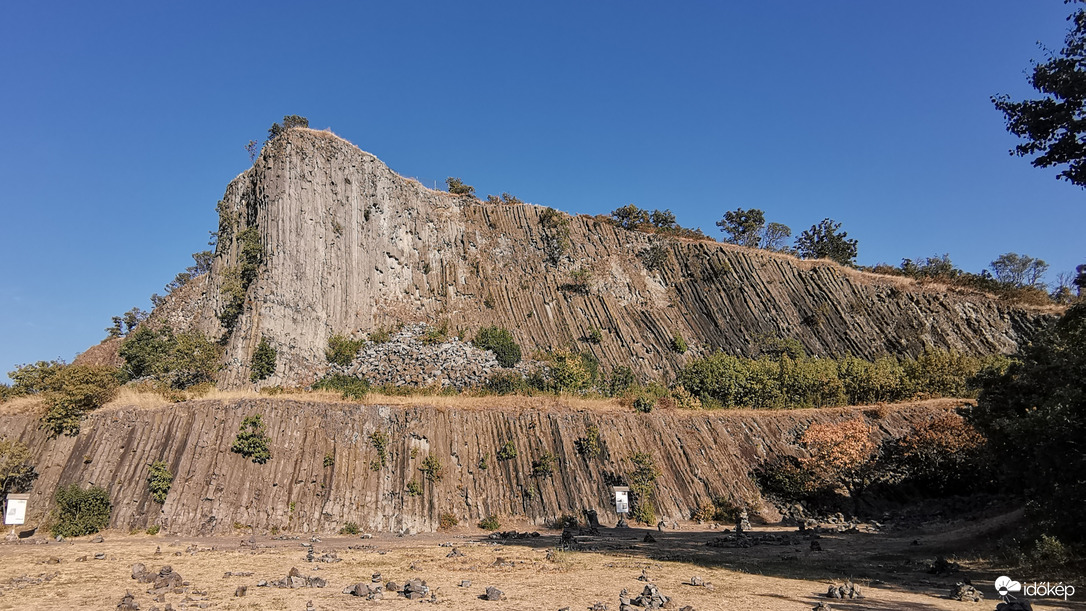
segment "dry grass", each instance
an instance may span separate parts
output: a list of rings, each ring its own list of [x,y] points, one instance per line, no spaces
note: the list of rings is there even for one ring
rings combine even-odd
[[[559,413],[580,412],[629,412],[632,408],[621,398],[585,397],[574,395],[549,395],[535,396],[513,395],[444,395],[436,394],[390,395],[370,392],[364,399],[348,399],[333,391],[292,389],[276,394],[268,394],[248,389],[224,390],[215,389],[192,397],[188,400],[210,400],[228,402],[253,399],[284,400],[324,404],[345,403],[433,408],[439,410],[484,410],[509,412],[540,411]],[[951,409],[976,402],[971,399],[940,398],[888,404],[776,410],[745,408],[706,410],[673,408],[665,411],[671,414],[703,419],[707,414],[752,415],[781,411],[835,413],[850,413],[861,410],[883,417],[894,411],[919,407],[935,409]],[[124,409],[156,409],[173,403],[160,394],[144,389],[123,387],[115,399],[98,411]],[[30,398],[20,398],[18,406],[27,414],[34,409],[40,410],[40,402]],[[6,412],[13,400],[0,407]]]
[[[183,603],[187,596],[212,603],[215,609],[303,609],[310,600],[316,609],[368,608],[417,609],[420,604],[389,593],[380,603],[368,603],[341,593],[343,587],[359,582],[369,583],[372,572],[400,584],[415,576],[426,581],[443,610],[466,611],[484,608],[550,611],[562,607],[585,609],[600,601],[615,609],[620,589],[638,595],[646,584],[637,579],[644,571],[677,608],[688,604],[697,609],[758,609],[766,611],[792,611],[812,608],[830,585],[861,572],[881,579],[857,577],[867,598],[833,603],[833,608],[876,611],[907,609],[949,611],[971,607],[945,597],[958,576],[932,577],[923,571],[934,550],[909,545],[918,535],[925,545],[943,533],[911,532],[889,535],[827,536],[822,540],[827,552],[811,553],[806,545],[724,549],[706,547],[704,542],[720,532],[686,530],[655,534],[659,543],[642,544],[643,530],[609,531],[600,539],[601,551],[548,552],[559,536],[545,531],[544,537],[525,544],[492,545],[475,530],[461,527],[452,532],[400,538],[385,533],[364,541],[354,537],[325,537],[314,545],[317,554],[335,550],[342,562],[331,564],[307,563],[298,541],[277,541],[258,536],[256,551],[239,546],[240,536],[203,539],[105,533],[105,543],[89,543],[88,536],[60,543],[45,540],[39,545],[0,544],[0,609],[98,609],[114,607],[128,590],[142,608]],[[149,586],[131,579],[131,566],[138,561],[154,573],[167,563],[191,585],[188,593],[167,593],[161,603],[150,600]],[[255,586],[259,580],[281,580],[292,567],[327,580],[327,587],[292,589]],[[990,570],[971,565],[970,574],[984,593],[992,592]],[[478,601],[487,586],[499,587],[508,599],[498,604]],[[1080,602],[1054,605],[1035,601],[1034,609],[1083,608]],[[911,562],[881,571],[887,553]],[[711,589],[686,585],[695,574],[715,586]],[[451,541],[463,555],[449,559],[445,541]],[[235,589],[243,585],[248,587],[245,597],[234,597]],[[34,578],[49,575],[52,579],[33,584]],[[251,572],[248,576],[224,575],[228,572]],[[461,580],[471,580],[470,587],[460,587]],[[95,553],[105,554],[104,560],[93,559]]]
[[[39,397],[31,396],[24,396],[22,397],[16,397],[0,403],[0,413],[7,414],[38,414],[44,411],[45,407],[44,403]]]

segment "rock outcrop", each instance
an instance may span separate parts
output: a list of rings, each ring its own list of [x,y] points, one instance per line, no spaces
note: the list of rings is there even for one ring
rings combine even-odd
[[[249,385],[249,359],[263,337],[279,351],[276,373],[261,384],[306,385],[326,372],[324,353],[329,335],[340,334],[361,338],[371,331],[404,323],[443,323],[470,335],[480,327],[495,324],[510,329],[526,352],[571,344],[594,353],[606,369],[628,364],[641,378],[658,378],[676,370],[689,355],[718,350],[751,356],[761,337],[797,338],[811,354],[851,354],[869,358],[884,354],[917,354],[927,345],[974,353],[1008,352],[1042,320],[1038,313],[1002,303],[982,294],[920,286],[908,280],[858,272],[823,261],[801,261],[789,256],[706,241],[665,238],[619,228],[597,217],[551,217],[542,207],[524,204],[490,204],[433,190],[398,175],[372,155],[327,132],[292,128],[268,143],[254,165],[230,183],[222,200],[219,246],[210,272],[187,283],[153,317],[176,328],[197,328],[216,338],[228,337],[220,386]],[[230,330],[219,319],[231,305],[231,289],[242,311]],[[656,245],[667,260],[648,270],[641,254]],[[684,337],[692,351],[684,356],[670,349],[675,335]],[[599,344],[580,341],[592,328],[602,330]],[[260,261],[240,280],[255,251]]]
[[[436,530],[442,513],[453,513],[461,523],[473,524],[485,516],[518,517],[542,525],[563,514],[578,515],[594,509],[605,526],[616,524],[610,486],[630,473],[633,452],[649,452],[661,472],[656,487],[657,514],[668,522],[689,518],[691,511],[717,495],[752,503],[768,517],[776,517],[768,506],[758,506],[758,493],[748,473],[768,457],[795,452],[794,435],[812,422],[841,422],[864,412],[861,408],[767,411],[699,411],[655,410],[650,416],[622,410],[575,411],[551,399],[539,402],[544,409],[503,409],[500,403],[482,408],[369,405],[263,398],[228,401],[204,400],[150,407],[105,408],[88,414],[77,436],[49,439],[34,413],[0,414],[0,430],[30,446],[39,476],[30,494],[29,525],[49,511],[56,487],[73,483],[106,487],[113,503],[111,527],[126,531],[158,524],[168,534],[250,535],[249,526],[266,533],[275,529],[332,534],[351,521],[365,532]],[[901,435],[953,405],[950,400],[868,413],[879,435]],[[244,417],[259,413],[267,425],[271,458],[263,465],[229,451]],[[174,477],[164,504],[155,503],[148,494],[148,464],[164,460]],[[579,455],[576,442],[593,423],[599,427],[602,451],[597,458]],[[553,471],[547,475],[533,474],[533,462],[545,453],[554,455]],[[387,435],[384,462],[369,435],[378,431]],[[508,443],[517,451],[511,460],[498,460],[498,451]],[[408,490],[412,479],[418,484],[417,495]]]

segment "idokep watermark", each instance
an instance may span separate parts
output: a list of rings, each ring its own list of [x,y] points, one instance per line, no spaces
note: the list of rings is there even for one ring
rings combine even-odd
[[[1057,597],[1066,600],[1073,596],[1076,588],[1071,584],[1064,584],[1062,581],[1054,584],[1050,582],[1036,582],[1024,585],[1006,576],[1001,576],[995,580],[995,587],[1000,596],[1007,597],[1014,593],[1020,593],[1024,596],[1033,597]]]

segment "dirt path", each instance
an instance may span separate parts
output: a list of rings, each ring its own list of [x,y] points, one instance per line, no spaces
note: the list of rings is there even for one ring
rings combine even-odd
[[[688,604],[699,611],[722,609],[761,609],[775,611],[812,609],[830,585],[850,576],[862,587],[864,599],[829,602],[833,609],[884,611],[901,609],[930,610],[993,609],[997,598],[992,585],[994,574],[965,566],[961,572],[938,576],[926,572],[927,562],[959,541],[974,540],[983,529],[949,531],[937,525],[892,533],[824,533],[817,540],[824,551],[811,551],[810,541],[791,529],[755,528],[753,535],[764,542],[750,547],[712,547],[705,544],[725,534],[719,530],[695,529],[672,531],[603,529],[599,535],[578,537],[580,551],[555,552],[561,533],[545,530],[538,538],[492,541],[475,528],[418,536],[332,537],[311,543],[317,556],[333,551],[341,561],[333,563],[306,562],[308,538],[271,539],[257,536],[255,549],[248,548],[248,537],[189,539],[106,533],[101,544],[87,538],[59,543],[40,538],[0,544],[0,609],[54,609],[113,608],[130,591],[142,610],[171,608],[258,609],[305,609],[310,600],[315,609],[369,608],[416,609],[418,602],[389,594],[379,604],[341,593],[344,587],[359,582],[370,583],[373,572],[400,584],[415,577],[425,580],[441,608],[457,611],[480,609],[536,610],[585,609],[600,601],[617,610],[619,591],[625,588],[636,597],[647,583],[638,579],[643,573],[680,608]],[[147,591],[154,585],[133,580],[130,567],[139,561],[155,574],[166,564],[182,576],[187,585],[157,601]],[[258,582],[282,580],[294,566],[305,576],[318,576],[327,581],[325,588],[258,587]],[[967,575],[986,597],[979,605],[948,599],[952,585]],[[1086,609],[1086,591],[1080,591],[1068,604],[1050,599],[1034,602],[1034,609]],[[479,600],[488,585],[502,589],[507,599],[496,603]],[[712,588],[686,585],[696,576],[712,584]],[[238,586],[247,586],[245,597],[235,597]],[[644,534],[651,533],[656,543],[645,543]]]

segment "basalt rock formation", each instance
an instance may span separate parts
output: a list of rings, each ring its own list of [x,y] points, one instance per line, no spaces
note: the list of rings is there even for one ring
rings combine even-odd
[[[692,509],[721,495],[774,518],[773,509],[762,502],[750,471],[769,457],[796,453],[795,436],[813,422],[841,422],[865,414],[878,437],[899,436],[956,404],[949,400],[883,410],[858,408],[746,411],[657,410],[648,416],[624,410],[576,411],[565,406],[540,404],[540,409],[463,408],[322,403],[287,399],[260,398],[228,401],[200,400],[156,407],[110,407],[88,414],[78,436],[50,439],[34,413],[0,414],[0,429],[29,446],[39,475],[30,494],[28,526],[39,524],[50,508],[56,487],[73,483],[106,487],[113,503],[110,527],[124,531],[158,525],[171,534],[196,535],[284,531],[334,533],[349,521],[369,532],[436,530],[442,513],[451,513],[466,525],[488,516],[523,519],[542,525],[565,513],[581,517],[584,510],[595,510],[605,526],[617,523],[610,487],[627,479],[634,469],[630,459],[635,452],[647,452],[661,472],[653,487],[657,515],[668,522],[690,519]],[[266,424],[271,458],[259,465],[230,449],[244,417],[258,413]],[[163,505],[152,501],[147,481],[149,464],[163,460],[174,477]],[[580,453],[578,443],[592,424],[599,429],[598,452]],[[533,467],[548,453],[552,458],[550,472]],[[374,432],[384,435],[384,457],[370,437]],[[500,453],[507,443],[516,451]]]
[[[299,128],[288,130],[267,144],[253,166],[230,183],[220,206],[219,243],[211,271],[189,282],[155,312],[154,319],[179,329],[198,328],[227,346],[219,386],[248,385],[250,357],[263,337],[278,351],[277,370],[261,384],[303,385],[326,373],[324,352],[331,334],[364,337],[367,332],[406,323],[442,323],[469,335],[483,325],[508,327],[527,352],[570,345],[595,353],[605,369],[627,364],[642,378],[658,378],[676,370],[689,355],[724,350],[734,354],[755,355],[760,337],[782,337],[798,339],[812,355],[849,354],[870,358],[885,354],[916,354],[928,345],[971,353],[1012,352],[1020,340],[1040,324],[1041,314],[976,293],[920,286],[908,280],[858,272],[824,261],[802,261],[789,256],[712,242],[663,237],[623,229],[596,217],[557,215],[529,204],[495,204],[433,190],[396,174],[374,156],[329,133]],[[683,336],[692,349],[684,356],[671,349],[675,335]],[[602,330],[598,345],[580,341],[592,329]],[[655,262],[647,267],[645,253],[655,246]]]

